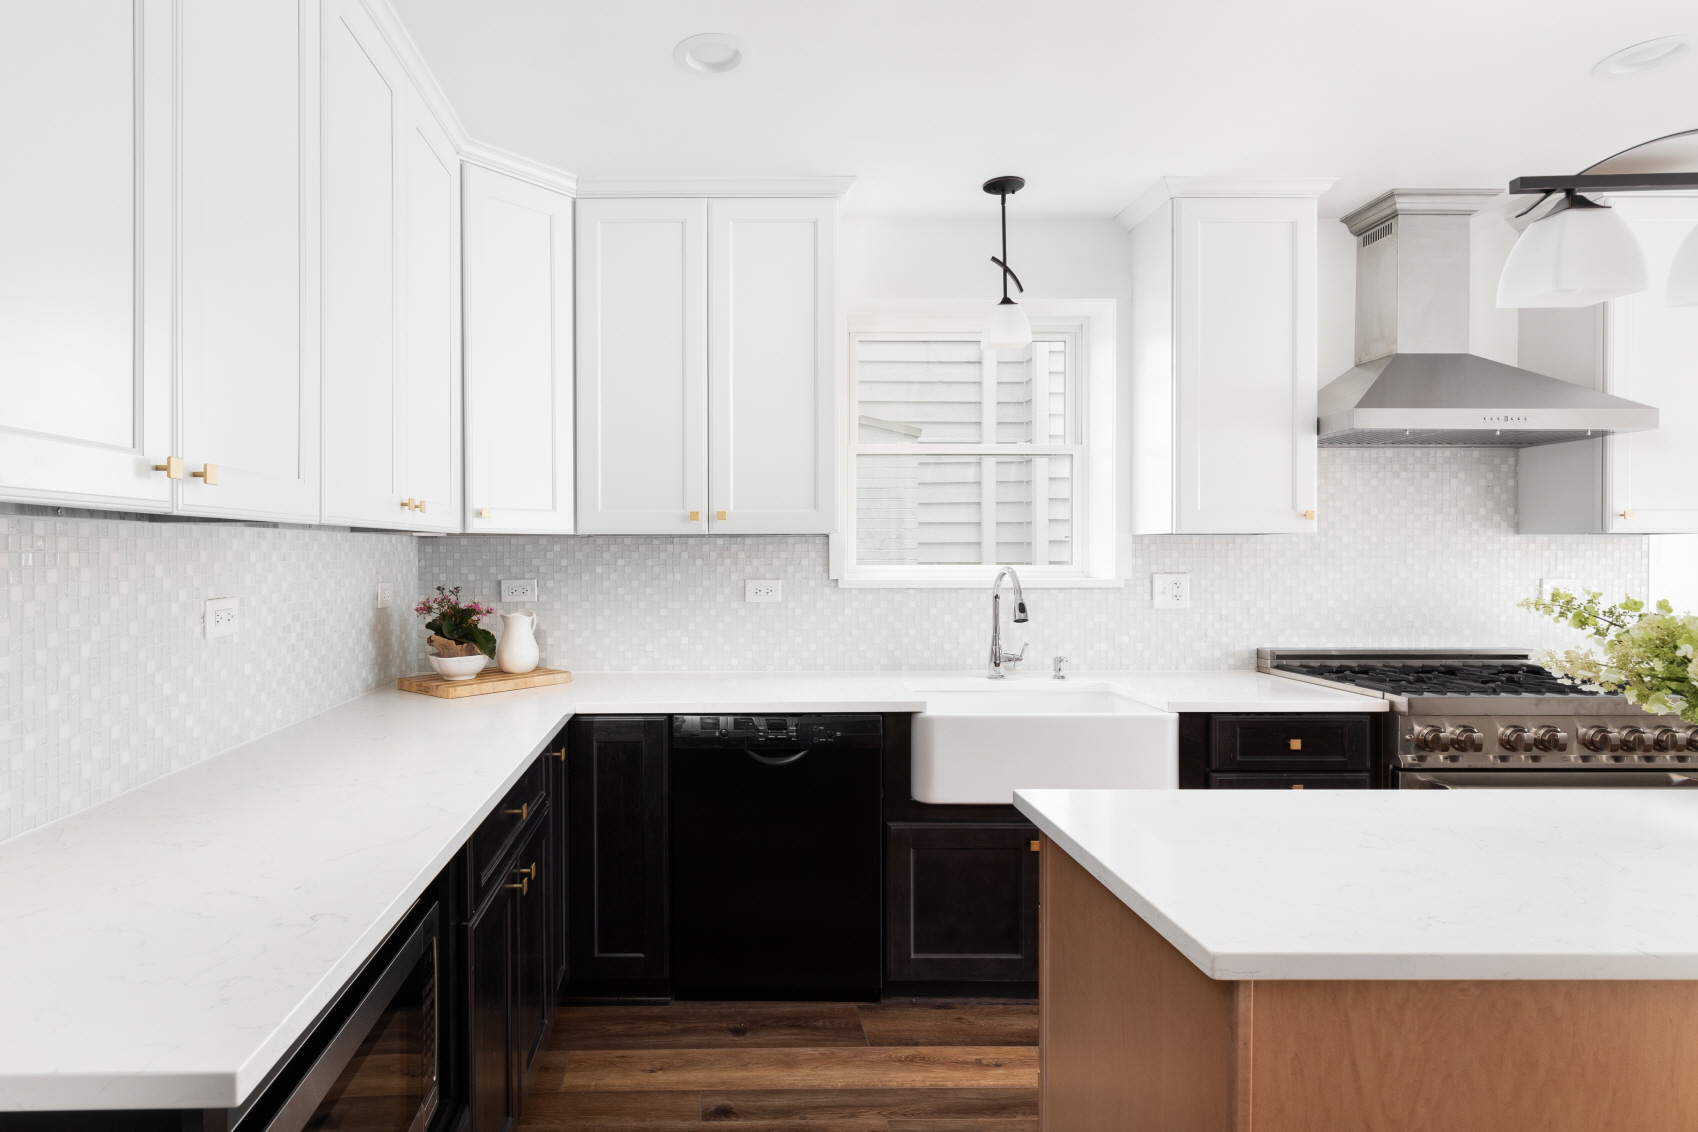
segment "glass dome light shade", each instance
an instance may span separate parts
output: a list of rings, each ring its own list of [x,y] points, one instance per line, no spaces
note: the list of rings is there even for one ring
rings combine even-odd
[[[981,349],[1014,349],[1029,345],[1033,340],[1029,320],[1020,306],[1011,299],[1005,298],[992,308],[982,333]]]
[[[1526,228],[1512,249],[1500,277],[1496,305],[1501,308],[1577,307],[1591,305],[1648,288],[1648,274],[1644,256],[1632,231],[1613,209],[1586,205],[1557,210]]]
[[[1698,226],[1682,242],[1672,260],[1665,292],[1665,302],[1667,306],[1698,306]]]

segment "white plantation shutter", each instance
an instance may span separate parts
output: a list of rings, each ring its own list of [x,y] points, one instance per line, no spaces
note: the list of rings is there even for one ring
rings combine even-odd
[[[1081,451],[1071,417],[1068,339],[1043,340],[1019,351],[982,351],[975,340],[863,335],[856,341],[856,564],[865,566],[1001,564],[1075,566],[1073,498]]]

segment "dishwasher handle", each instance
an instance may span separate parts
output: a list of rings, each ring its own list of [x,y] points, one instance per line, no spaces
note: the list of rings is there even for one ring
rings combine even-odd
[[[771,766],[781,766],[796,762],[808,754],[811,748],[807,748],[788,755],[763,755],[744,747],[745,753],[751,758],[763,764]]]

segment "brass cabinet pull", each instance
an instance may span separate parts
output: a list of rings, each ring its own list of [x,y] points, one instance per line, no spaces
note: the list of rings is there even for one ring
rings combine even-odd
[[[490,508],[480,508],[477,512],[477,518],[487,519],[493,516]]]
[[[1031,852],[1040,852],[1041,841],[1037,840],[1033,840],[1029,842],[1029,848]]]
[[[535,879],[537,866],[534,860],[528,868],[522,869],[515,869],[516,873],[528,879]]]
[[[405,509],[412,510],[416,508],[416,502],[413,498],[409,497],[399,504]]]
[[[530,877],[525,877],[521,883],[509,883],[502,886],[507,889],[516,889],[520,891],[522,896],[528,896],[528,888],[530,881]]]
[[[219,482],[219,466],[214,463],[206,463],[201,471],[190,473],[193,478],[201,478],[207,486],[217,486]]]
[[[724,510],[718,510],[716,513],[716,519],[719,521],[725,521],[727,518],[727,512]]]
[[[1302,750],[1302,739],[1293,739],[1288,741],[1289,749],[1294,750]]]
[[[167,474],[168,479],[177,480],[184,480],[184,461],[182,457],[168,455],[166,463],[152,466],[152,470],[163,471]]]
[[[1291,786],[1291,790],[1302,790],[1306,787],[1302,784],[1295,784]]]
[[[503,810],[503,815],[517,815],[521,817],[521,821],[528,820],[528,813],[529,807],[528,802],[522,804],[520,808]]]
[[[1315,520],[1317,516],[1317,512],[1314,510],[1305,510],[1302,514],[1302,518],[1305,520]]]
[[[689,521],[696,522],[700,520],[700,512],[693,510],[689,512]]]
[[[557,751],[548,752],[549,755],[565,762],[567,755],[567,749],[563,747]]]
[[[1619,517],[1628,520],[1632,520],[1635,514],[1633,510],[1625,510],[1619,513]]]

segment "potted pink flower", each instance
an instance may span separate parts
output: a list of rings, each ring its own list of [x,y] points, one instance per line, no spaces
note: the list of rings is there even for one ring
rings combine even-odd
[[[495,613],[494,609],[474,601],[462,603],[460,597],[461,587],[448,588],[438,585],[435,596],[423,599],[415,608],[415,614],[428,619],[424,626],[431,634],[428,641],[437,654],[428,658],[434,670],[447,681],[469,680],[476,677],[495,654],[496,640],[493,634],[477,625],[480,620]]]

